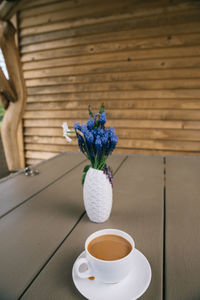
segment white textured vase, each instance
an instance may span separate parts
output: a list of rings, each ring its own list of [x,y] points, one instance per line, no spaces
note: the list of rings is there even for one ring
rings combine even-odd
[[[111,212],[112,206],[112,187],[110,182],[106,175],[101,170],[97,170],[93,168],[90,168],[87,173],[85,179],[83,190],[83,195],[85,208],[88,216],[89,218],[92,222],[101,223],[106,221],[109,217]]]

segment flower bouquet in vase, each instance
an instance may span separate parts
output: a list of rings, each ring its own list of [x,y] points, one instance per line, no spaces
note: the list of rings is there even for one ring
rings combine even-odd
[[[105,127],[106,121],[106,114],[104,111],[104,105],[101,105],[100,111],[94,115],[89,106],[89,118],[86,124],[80,125],[77,121],[74,125],[76,135],[78,140],[78,144],[81,151],[88,159],[91,163],[84,167],[82,179],[83,189],[83,196],[85,208],[88,216],[91,221],[99,223],[104,222],[109,218],[112,207],[112,199],[113,177],[111,169],[106,162],[109,155],[111,155],[116,146],[118,138],[113,127],[107,128]],[[69,130],[67,124],[63,124],[64,135],[69,143],[71,140],[68,135],[74,131]]]

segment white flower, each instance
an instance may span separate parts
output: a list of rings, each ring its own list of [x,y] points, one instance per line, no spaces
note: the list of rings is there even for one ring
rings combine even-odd
[[[71,142],[72,140],[68,135],[70,132],[71,134],[71,131],[68,127],[67,123],[65,121],[62,125],[63,131],[63,136],[66,138],[67,142]]]

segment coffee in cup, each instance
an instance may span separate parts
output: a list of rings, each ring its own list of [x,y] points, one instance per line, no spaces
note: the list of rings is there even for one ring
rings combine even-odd
[[[104,229],[94,233],[88,237],[85,243],[85,248],[86,258],[80,258],[76,261],[75,268],[76,272],[80,278],[94,277],[99,280],[105,283],[115,283],[119,282],[125,278],[129,274],[133,267],[133,257],[134,253],[135,245],[134,241],[130,235],[120,230],[114,229]],[[87,266],[87,270],[83,272],[80,272],[79,267],[84,264],[88,265]]]
[[[99,236],[90,241],[88,245],[88,252],[93,256],[96,258],[103,260],[110,261],[121,259],[126,256],[131,252],[132,248],[131,243],[126,239],[121,236],[112,234],[105,234],[100,236]]]

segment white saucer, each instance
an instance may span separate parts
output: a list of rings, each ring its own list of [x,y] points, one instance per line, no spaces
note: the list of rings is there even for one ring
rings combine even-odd
[[[79,278],[73,266],[72,273],[72,277],[75,285],[79,292],[85,297],[90,300],[134,300],[139,298],[147,289],[150,283],[151,279],[151,268],[149,263],[146,258],[139,250],[135,249],[134,257],[133,262],[133,269],[128,277],[119,283],[115,284],[106,284],[101,282],[96,279],[92,280]],[[77,259],[81,257],[85,257],[85,251],[83,251]]]

